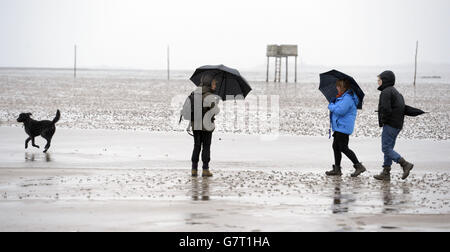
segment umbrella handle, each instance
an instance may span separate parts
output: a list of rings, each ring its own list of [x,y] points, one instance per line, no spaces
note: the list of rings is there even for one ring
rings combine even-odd
[[[190,128],[191,130],[191,125],[189,121],[188,126],[186,129],[186,131],[190,136],[194,137],[195,136],[191,133]]]
[[[331,135],[332,121],[332,115],[331,110],[329,115],[330,119],[330,123],[329,132],[328,131],[329,135],[329,139],[331,139]]]

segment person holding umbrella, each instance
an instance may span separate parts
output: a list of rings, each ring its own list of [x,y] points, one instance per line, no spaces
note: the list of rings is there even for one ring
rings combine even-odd
[[[334,157],[335,163],[332,170],[326,172],[326,176],[342,176],[341,166],[342,154],[343,153],[354,163],[355,172],[351,174],[351,177],[357,177],[366,171],[366,169],[358,159],[356,155],[348,146],[349,140],[349,136],[353,133],[357,114],[357,109],[362,109],[363,100],[365,95],[364,93],[353,78],[336,70],[333,70],[320,75],[320,85],[319,89],[325,96],[330,103],[329,104],[328,108],[330,112],[330,122],[333,133],[334,140],[332,145],[334,153]],[[331,136],[331,129],[330,131],[330,138]]]
[[[201,99],[189,98],[192,106],[187,106],[189,113],[182,113],[182,117],[191,121],[189,125],[193,128],[194,148],[192,155],[192,176],[198,176],[198,165],[200,152],[202,147],[203,177],[209,177],[213,176],[209,168],[212,133],[215,127],[214,122],[214,116],[219,113],[218,104],[220,100],[226,101],[228,99],[245,99],[252,89],[246,80],[241,75],[238,70],[222,65],[207,65],[196,69],[190,80],[200,88],[189,97],[195,97],[195,94],[201,93]],[[201,104],[197,104],[195,100],[201,100]],[[195,108],[201,108],[201,113],[199,113],[200,109]]]
[[[414,166],[414,165],[408,162],[399,154],[394,149],[397,137],[403,128],[405,114],[406,115],[415,116],[425,113],[422,111],[405,105],[404,97],[400,94],[394,86],[395,84],[395,74],[391,71],[385,71],[378,76],[378,83],[379,87],[378,90],[381,91],[379,102],[378,111],[379,126],[383,128],[382,135],[382,151],[384,154],[384,158],[383,171],[378,175],[373,177],[378,180],[389,181],[391,168],[393,161],[401,165],[403,172],[402,179],[405,180],[409,175]]]
[[[365,172],[366,168],[362,165],[353,151],[348,147],[349,137],[353,132],[357,113],[357,106],[359,102],[359,97],[350,89],[350,83],[346,80],[338,80],[336,83],[336,88],[338,92],[336,99],[331,102],[328,107],[331,114],[330,116],[334,139],[333,143],[333,147],[335,162],[332,170],[325,173],[329,176],[342,176],[341,166],[342,154],[343,153],[354,163],[355,172],[351,174],[351,177],[356,177]]]
[[[202,153],[203,170],[202,177],[212,177],[213,175],[209,169],[211,141],[212,139],[212,134],[214,130],[214,116],[208,121],[203,120],[206,114],[217,106],[219,101],[213,94],[217,87],[217,83],[220,83],[220,76],[215,72],[206,72],[201,75],[201,84],[196,92],[201,93],[201,108],[201,115],[203,116],[196,121],[195,116],[191,118],[191,123],[190,125],[193,130],[194,146],[191,160],[192,162],[192,177],[198,177],[198,167],[200,152]],[[194,115],[195,111],[196,106],[194,106]]]

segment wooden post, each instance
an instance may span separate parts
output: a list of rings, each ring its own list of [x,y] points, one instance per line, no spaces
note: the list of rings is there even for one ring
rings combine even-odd
[[[297,56],[295,56],[295,83],[297,83]]]
[[[279,83],[281,82],[281,78],[282,64],[282,60],[281,55],[278,59],[279,63],[278,72],[278,76],[277,78]]]
[[[275,70],[274,81],[276,84],[277,80],[277,76],[278,62],[278,58],[276,57],[274,57],[275,61]]]
[[[266,76],[266,82],[270,81],[269,80],[269,57],[267,57],[267,61]]]
[[[286,56],[286,83],[288,83],[288,56]]]
[[[171,47],[167,46],[167,79],[170,80],[170,48]]]
[[[281,78],[282,64],[282,58],[280,55],[279,60],[279,67],[278,76],[278,80],[279,84],[281,82]]]
[[[76,78],[77,64],[77,46],[75,43],[74,48],[74,78]]]
[[[414,88],[416,85],[416,81],[417,71],[417,67],[418,51],[418,40],[416,43],[416,47],[415,62],[415,67],[414,82]]]

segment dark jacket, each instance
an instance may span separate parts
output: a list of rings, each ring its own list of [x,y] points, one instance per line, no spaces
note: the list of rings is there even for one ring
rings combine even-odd
[[[199,89],[201,89],[202,95],[202,105],[204,104],[205,100],[208,96],[214,96],[214,95],[210,87],[208,86],[200,86]],[[219,100],[216,97],[215,102],[212,103],[211,107],[202,107],[202,117],[203,119],[205,115],[209,110],[213,109],[216,105],[218,105]],[[204,123],[202,121],[202,131],[214,132],[213,131],[215,130],[209,131],[205,128],[205,127]],[[191,126],[194,131],[194,121],[191,121]],[[214,122],[215,118],[214,116],[212,119],[212,122]]]
[[[394,128],[401,129],[403,128],[405,113],[404,115],[405,108],[405,104],[404,97],[398,92],[394,86],[395,84],[395,76],[393,72],[389,71],[386,71],[379,75],[379,76],[383,83],[377,90],[381,91],[379,102],[378,111],[379,126],[382,127],[385,125],[388,125]]]

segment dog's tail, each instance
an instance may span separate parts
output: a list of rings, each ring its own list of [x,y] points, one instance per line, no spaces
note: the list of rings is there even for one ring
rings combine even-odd
[[[61,114],[59,110],[58,109],[55,117],[52,122],[54,123],[52,124],[56,124],[60,119]]]

